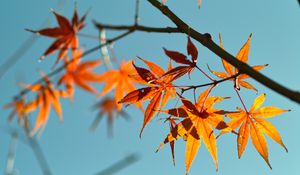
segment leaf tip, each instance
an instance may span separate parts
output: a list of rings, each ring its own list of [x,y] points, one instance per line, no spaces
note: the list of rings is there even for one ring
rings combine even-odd
[[[165,53],[168,51],[164,46],[163,49]]]
[[[270,160],[266,160],[266,162],[270,169],[272,170],[272,167],[269,161]]]
[[[56,13],[54,9],[52,8],[50,8],[50,10],[52,13]]]
[[[144,126],[143,126],[140,132],[139,137],[141,140],[142,136],[144,130]]]
[[[40,34],[38,31],[26,28],[25,27],[25,31],[27,31],[33,33],[37,35],[41,35]]]
[[[160,144],[158,148],[157,148],[155,152],[157,153],[164,145],[165,143],[164,142]]]
[[[43,55],[39,58],[38,62],[42,62],[45,58],[45,55]]]
[[[136,58],[137,58],[143,61],[144,59],[137,55]]]
[[[286,146],[282,143],[283,148],[285,149],[286,153],[288,153],[288,150]]]

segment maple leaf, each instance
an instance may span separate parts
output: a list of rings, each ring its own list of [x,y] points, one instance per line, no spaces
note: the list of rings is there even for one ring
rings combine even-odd
[[[123,110],[118,110],[117,105],[117,104],[114,98],[105,98],[93,106],[93,109],[96,109],[100,111],[98,113],[90,128],[91,131],[94,131],[99,124],[100,120],[104,117],[105,114],[107,114],[108,128],[108,135],[111,136],[112,136],[113,121],[115,117],[121,116],[126,119],[128,120],[129,118],[128,114]],[[116,116],[113,114],[116,113]]]
[[[188,73],[189,74],[193,71],[196,66],[198,68],[196,64],[197,63],[198,51],[196,47],[192,42],[189,36],[188,38],[187,47],[187,51],[188,55],[191,55],[192,59],[192,61],[191,62],[188,58],[187,60],[187,56],[179,52],[175,51],[168,50],[164,48],[164,51],[167,56],[171,59],[177,63],[182,64],[183,64],[183,66],[179,66],[169,70],[164,74],[160,77],[171,76],[173,76],[173,78],[171,81],[175,80]]]
[[[4,109],[13,108],[13,109],[8,118],[8,122],[11,122],[16,116],[18,117],[18,121],[25,129],[29,129],[30,128],[30,124],[28,119],[27,117],[27,113],[28,115],[29,111],[26,104],[24,100],[24,98],[19,98],[8,104],[4,106]]]
[[[39,83],[31,85],[27,85],[21,84],[22,86],[31,91],[37,93],[37,95],[36,99],[26,104],[26,112],[28,113],[33,111],[39,108],[39,111],[36,122],[31,134],[33,134],[37,132],[41,127],[45,127],[46,124],[48,119],[51,107],[52,105],[59,118],[62,122],[62,111],[60,103],[60,97],[68,97],[68,94],[64,91],[58,89],[54,89],[54,86],[46,75],[42,74],[43,79],[45,84]]]
[[[172,141],[168,144],[170,144],[170,146],[172,157],[173,164],[175,167],[175,141]],[[170,116],[167,120],[169,121],[170,131],[171,131],[176,127],[177,123],[176,124],[175,119]]]
[[[216,139],[214,133],[213,128],[220,129],[228,128],[222,116],[228,112],[213,108],[214,104],[218,103],[227,98],[225,97],[220,97],[208,96],[210,90],[208,89],[199,95],[196,105],[181,96],[179,96],[184,106],[167,110],[163,110],[161,111],[179,118],[183,118],[183,120],[175,126],[175,128],[167,135],[166,139],[162,142],[157,150],[158,151],[167,143],[174,141],[180,138],[180,137],[184,137],[186,141],[186,174],[187,174],[194,159],[201,144],[201,141],[203,141],[207,149],[211,155],[217,168],[218,168],[217,150]]]
[[[83,52],[82,48],[81,50],[76,50],[72,51],[73,55],[73,59],[71,60],[70,61],[67,57],[64,61],[65,61],[65,68],[66,72],[61,77],[58,82],[58,85],[64,83],[66,87],[67,93],[68,93],[70,98],[73,99],[74,91],[74,86],[76,85],[81,88],[89,92],[94,93],[98,93],[96,89],[89,85],[89,83],[94,82],[94,83],[99,81],[99,79],[101,79],[100,75],[93,73],[92,70],[93,69],[101,64],[100,60],[89,61],[81,62],[81,57]]]
[[[18,116],[18,119],[21,120],[25,117],[26,113],[26,111],[25,106],[26,106],[24,101],[21,97],[21,99],[16,100],[8,104],[7,104],[3,107],[4,109],[13,108],[13,109],[8,118],[8,121],[11,122],[15,116]]]
[[[213,71],[208,67],[211,72],[218,77],[224,79],[231,77],[239,73],[239,72],[238,68],[235,68],[230,64],[223,59],[222,58],[222,63],[224,68],[226,72],[217,72]],[[253,85],[243,80],[250,77],[249,76],[245,74],[240,74],[242,75],[239,75],[235,78],[229,79],[232,81],[234,81],[234,87],[239,90],[240,90],[240,86],[257,91],[257,90]],[[245,63],[247,63],[248,59],[248,55],[250,50],[250,43],[252,35],[251,33],[248,39],[241,49],[239,51],[236,56],[237,59]],[[261,70],[262,69],[267,66],[269,65],[267,64],[263,65],[260,65],[252,66],[253,69],[257,71]],[[219,33],[220,43],[220,47],[223,48],[223,44],[222,41],[221,36]]]
[[[37,30],[25,29],[36,34],[54,38],[56,39],[52,44],[44,53],[41,57],[40,60],[42,60],[47,56],[58,50],[60,50],[57,58],[56,63],[60,61],[66,54],[69,48],[70,49],[77,49],[78,47],[78,43],[77,32],[81,30],[84,26],[84,21],[86,17],[87,14],[86,14],[80,18],[79,18],[77,13],[77,9],[75,8],[73,16],[71,21],[70,21],[66,18],[53,10],[52,11],[56,18],[57,22],[59,26],[58,27],[41,29],[42,30]]]
[[[133,60],[129,60],[131,61],[125,62],[123,61],[120,66],[119,69],[115,70],[111,70],[107,71],[99,76],[99,82],[105,82],[105,84],[100,94],[100,96],[104,96],[105,95],[114,89],[115,89],[115,97],[114,97],[117,104],[117,108],[120,112],[122,106],[123,105],[118,103],[122,98],[125,94],[131,92],[135,90],[135,88],[134,84],[139,83],[140,83],[140,79],[136,78],[137,73],[132,65]],[[137,107],[142,109],[142,107],[141,103],[134,103]]]
[[[173,76],[169,76],[161,77],[165,72],[161,67],[154,63],[139,57],[138,58],[140,59],[147,65],[150,70],[144,68],[138,67],[132,63],[137,72],[140,77],[148,87],[144,88],[138,89],[129,93],[118,102],[121,103],[133,103],[140,102],[146,100],[151,99],[145,111],[143,125],[140,134],[140,138],[142,134],[145,127],[150,121],[159,109],[162,109],[166,104],[170,98],[174,98],[176,90],[172,84]],[[172,69],[171,59],[170,61],[168,70]]]
[[[271,169],[271,166],[268,157],[268,150],[266,140],[264,134],[268,136],[283,147],[287,151],[288,151],[282,140],[280,135],[276,128],[269,122],[264,119],[273,117],[282,113],[290,111],[291,110],[286,110],[275,107],[269,106],[261,107],[265,100],[265,94],[262,94],[256,98],[249,111],[238,108],[239,112],[226,115],[232,119],[228,124],[229,127],[223,130],[223,132],[229,132],[238,128],[239,127],[237,139],[237,143],[238,157],[241,158],[242,154],[245,149],[249,139],[251,135],[252,143],[258,152],[266,162]]]

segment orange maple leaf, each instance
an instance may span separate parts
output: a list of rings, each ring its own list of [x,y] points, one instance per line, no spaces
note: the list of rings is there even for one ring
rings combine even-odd
[[[30,127],[30,123],[27,117],[27,115],[29,112],[28,107],[27,109],[27,104],[25,103],[24,98],[19,98],[8,104],[4,106],[4,109],[12,108],[12,112],[10,114],[8,118],[8,122],[11,122],[16,116],[18,117],[18,121],[24,128],[29,129]]]
[[[169,141],[172,157],[173,164],[175,167],[175,141],[171,141],[170,143]],[[170,116],[167,120],[169,121],[170,131],[170,132],[176,127],[177,123],[174,121],[177,119],[175,119]]]
[[[115,117],[121,116],[126,119],[128,120],[129,118],[128,114],[123,110],[118,111],[117,104],[114,98],[105,98],[93,106],[93,110],[94,109],[100,110],[99,111],[97,115],[90,128],[91,131],[94,131],[99,124],[100,120],[104,117],[105,114],[107,114],[108,128],[108,135],[111,136],[112,136],[113,121]],[[116,115],[113,114],[117,113],[116,114]]]
[[[213,108],[213,105],[220,102],[227,97],[220,97],[208,96],[210,90],[208,89],[201,93],[196,104],[194,104],[188,100],[180,96],[183,106],[167,110],[163,110],[161,111],[179,118],[183,118],[183,120],[175,126],[175,127],[168,135],[164,141],[160,145],[157,151],[162,148],[165,144],[176,140],[182,137],[186,137],[186,172],[187,174],[201,144],[201,140],[203,141],[207,149],[210,153],[212,157],[217,169],[218,167],[217,149],[216,142],[216,138],[214,134],[213,128],[219,129],[223,129],[227,127],[227,126],[223,119],[222,115],[228,113],[225,111]]]
[[[18,116],[18,119],[21,120],[25,117],[26,113],[25,105],[26,107],[26,105],[23,99],[22,98],[17,100],[16,100],[10,103],[5,105],[4,108],[4,109],[13,108],[13,109],[8,118],[8,121],[11,122],[15,116]]]
[[[151,99],[150,102],[145,111],[143,125],[140,134],[140,138],[145,127],[150,121],[158,110],[163,108],[166,104],[170,98],[174,98],[176,90],[172,84],[174,76],[169,76],[161,77],[166,73],[161,67],[154,63],[139,57],[138,58],[140,59],[148,66],[150,70],[144,68],[138,67],[132,63],[137,72],[140,77],[144,82],[149,87],[138,89],[129,93],[118,102],[121,103],[133,103],[140,102],[146,100]],[[170,61],[168,70],[172,69],[171,59]]]
[[[25,88],[33,92],[37,92],[37,96],[36,99],[28,103],[25,108],[27,113],[31,112],[39,108],[39,113],[34,127],[32,131],[32,134],[36,133],[41,127],[45,127],[46,124],[49,116],[51,105],[54,109],[58,115],[59,118],[62,122],[62,111],[60,103],[60,97],[68,97],[68,94],[64,91],[56,89],[54,89],[54,86],[46,75],[42,74],[44,82],[44,84],[40,83],[31,85],[26,85],[22,84]]]
[[[59,25],[58,27],[41,29],[42,30],[33,30],[27,29],[28,31],[41,35],[49,37],[56,38],[56,39],[52,44],[44,53],[41,57],[40,60],[44,59],[47,56],[58,50],[60,50],[57,58],[56,63],[62,59],[66,54],[69,48],[70,49],[77,49],[78,47],[78,43],[77,32],[81,30],[84,26],[84,21],[86,17],[87,13],[79,19],[77,12],[77,9],[75,8],[73,16],[71,21],[70,21],[53,10],[52,11],[56,18],[57,22]]]
[[[58,82],[59,85],[63,83],[65,84],[67,92],[68,93],[70,98],[73,98],[74,92],[74,86],[76,85],[81,88],[89,92],[94,93],[98,93],[96,89],[89,85],[89,83],[94,82],[98,82],[100,78],[101,79],[100,75],[93,73],[92,70],[93,69],[101,64],[100,60],[89,61],[81,62],[81,57],[83,52],[82,48],[81,50],[75,50],[71,53],[73,53],[73,59],[71,60],[70,61],[67,57],[65,60],[65,69],[66,71],[64,75],[62,75]]]
[[[252,142],[257,151],[261,155],[271,169],[271,166],[268,157],[268,150],[266,141],[264,135],[265,134],[283,147],[287,151],[288,151],[282,140],[280,135],[276,128],[269,122],[264,119],[273,117],[282,113],[290,111],[291,110],[285,110],[275,107],[269,106],[261,107],[265,100],[265,94],[262,94],[256,98],[254,102],[249,111],[238,108],[239,112],[226,115],[232,119],[228,124],[229,127],[223,130],[222,133],[227,132],[231,132],[239,127],[237,139],[237,143],[238,157],[240,158],[247,144],[249,139],[249,135],[251,136]]]
[[[134,84],[138,83],[142,80],[136,79],[137,73],[132,65],[133,60],[131,60],[127,62],[122,62],[119,69],[106,71],[106,72],[99,76],[99,82],[105,82],[103,89],[100,94],[102,96],[106,95],[106,94],[114,89],[115,89],[115,97],[114,97],[117,104],[117,108],[120,112],[122,106],[123,105],[118,103],[122,98],[124,95],[135,90],[135,88]],[[142,108],[141,103],[135,103],[135,104],[138,108]]]
[[[222,58],[222,63],[224,68],[226,72],[217,72],[213,71],[209,68],[210,71],[215,75],[220,78],[225,79],[231,77],[235,75],[239,72],[238,68],[235,68],[230,64],[223,59]],[[240,86],[257,91],[257,90],[253,85],[243,80],[250,77],[249,76],[245,74],[240,74],[242,75],[239,75],[235,78],[229,79],[233,81],[234,81],[234,87],[239,90],[240,90]],[[248,55],[250,50],[250,43],[252,35],[251,33],[249,37],[249,38],[240,50],[236,56],[237,59],[245,63],[247,63],[248,59]],[[258,65],[251,67],[255,70],[258,71],[262,69],[267,66],[269,65],[267,64],[263,65]],[[221,40],[221,35],[219,35],[220,41],[220,47],[223,48],[222,39]]]
[[[196,64],[197,62],[198,55],[198,51],[196,47],[192,42],[189,36],[188,38],[187,47],[187,51],[188,55],[191,55],[192,59],[192,61],[188,60],[186,55],[176,51],[171,51],[164,48],[165,54],[171,59],[177,63],[182,64],[184,64],[182,66],[178,66],[169,70],[160,77],[170,76],[174,76],[173,77],[171,81],[175,80],[188,73],[189,74],[193,71],[196,66],[198,68]]]

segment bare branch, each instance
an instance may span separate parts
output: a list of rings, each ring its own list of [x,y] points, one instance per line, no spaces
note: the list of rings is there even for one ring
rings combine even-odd
[[[231,79],[234,79],[240,75],[240,73],[238,73],[236,74],[226,78],[211,82],[212,83],[200,84],[202,85],[188,86],[187,88],[183,88],[181,89],[183,93],[186,91],[193,89],[197,89],[197,88],[209,86],[213,85],[215,86],[221,83]]]
[[[114,164],[109,167],[105,169],[100,172],[99,172],[94,175],[110,175],[114,174],[124,168],[131,164],[136,162],[140,159],[138,154],[135,153],[127,156],[123,159]]]
[[[139,17],[139,10],[140,4],[139,6],[140,1],[138,0],[136,0],[135,14],[134,23],[136,25],[138,25]]]
[[[253,69],[247,64],[240,61],[232,55],[224,50],[212,40],[210,34],[202,34],[198,32],[192,28],[178,17],[166,6],[156,0],[148,0],[149,4],[150,3],[160,11],[167,17],[179,28],[182,33],[185,33],[191,37],[199,42],[221,58],[222,58],[235,67],[239,69],[240,72],[248,75],[265,86],[286,97],[299,104],[300,104],[300,92],[291,90],[284,86],[278,83],[266,76],[260,73]]]
[[[15,160],[16,154],[16,150],[18,138],[18,134],[16,132],[12,132],[14,133],[11,133],[11,142],[8,155],[7,158],[6,166],[5,175],[13,175],[15,170],[14,167]]]
[[[29,144],[31,147],[41,168],[43,173],[43,175],[52,175],[52,173],[49,167],[48,162],[47,162],[42,150],[40,146],[35,138],[32,138],[28,137],[28,140]]]
[[[183,33],[176,27],[167,27],[163,28],[153,27],[138,25],[116,25],[104,24],[94,21],[94,25],[100,30],[104,28],[104,29],[111,30],[132,30],[146,32],[164,33]]]

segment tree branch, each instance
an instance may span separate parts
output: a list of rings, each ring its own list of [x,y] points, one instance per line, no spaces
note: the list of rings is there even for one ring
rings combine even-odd
[[[184,92],[192,89],[197,89],[197,88],[209,86],[213,85],[215,86],[221,83],[231,79],[234,79],[240,75],[240,73],[238,73],[236,74],[226,78],[211,82],[211,83],[202,84],[200,85],[190,86],[186,88],[183,88],[181,89],[183,93]]]
[[[116,25],[104,24],[94,21],[93,21],[95,26],[100,30],[104,28],[104,29],[111,30],[131,30],[147,32],[165,33],[183,33],[176,27],[169,27],[161,28],[153,27],[138,25]]]
[[[139,155],[136,153],[132,153],[134,154],[131,154],[127,156],[121,160],[117,162],[109,167],[105,169],[100,172],[99,172],[94,175],[111,175],[116,173],[126,167],[136,162],[140,159]]]
[[[221,58],[225,60],[229,63],[235,67],[239,69],[240,73],[243,73],[248,75],[265,86],[286,97],[299,104],[300,104],[300,93],[296,91],[291,90],[284,86],[278,83],[264,75],[258,72],[253,69],[247,64],[240,61],[232,55],[224,50],[211,40],[210,34],[202,34],[198,32],[192,28],[178,17],[166,6],[156,0],[147,0],[155,7],[173,22],[178,28],[182,33],[185,33],[191,37],[199,42]]]

